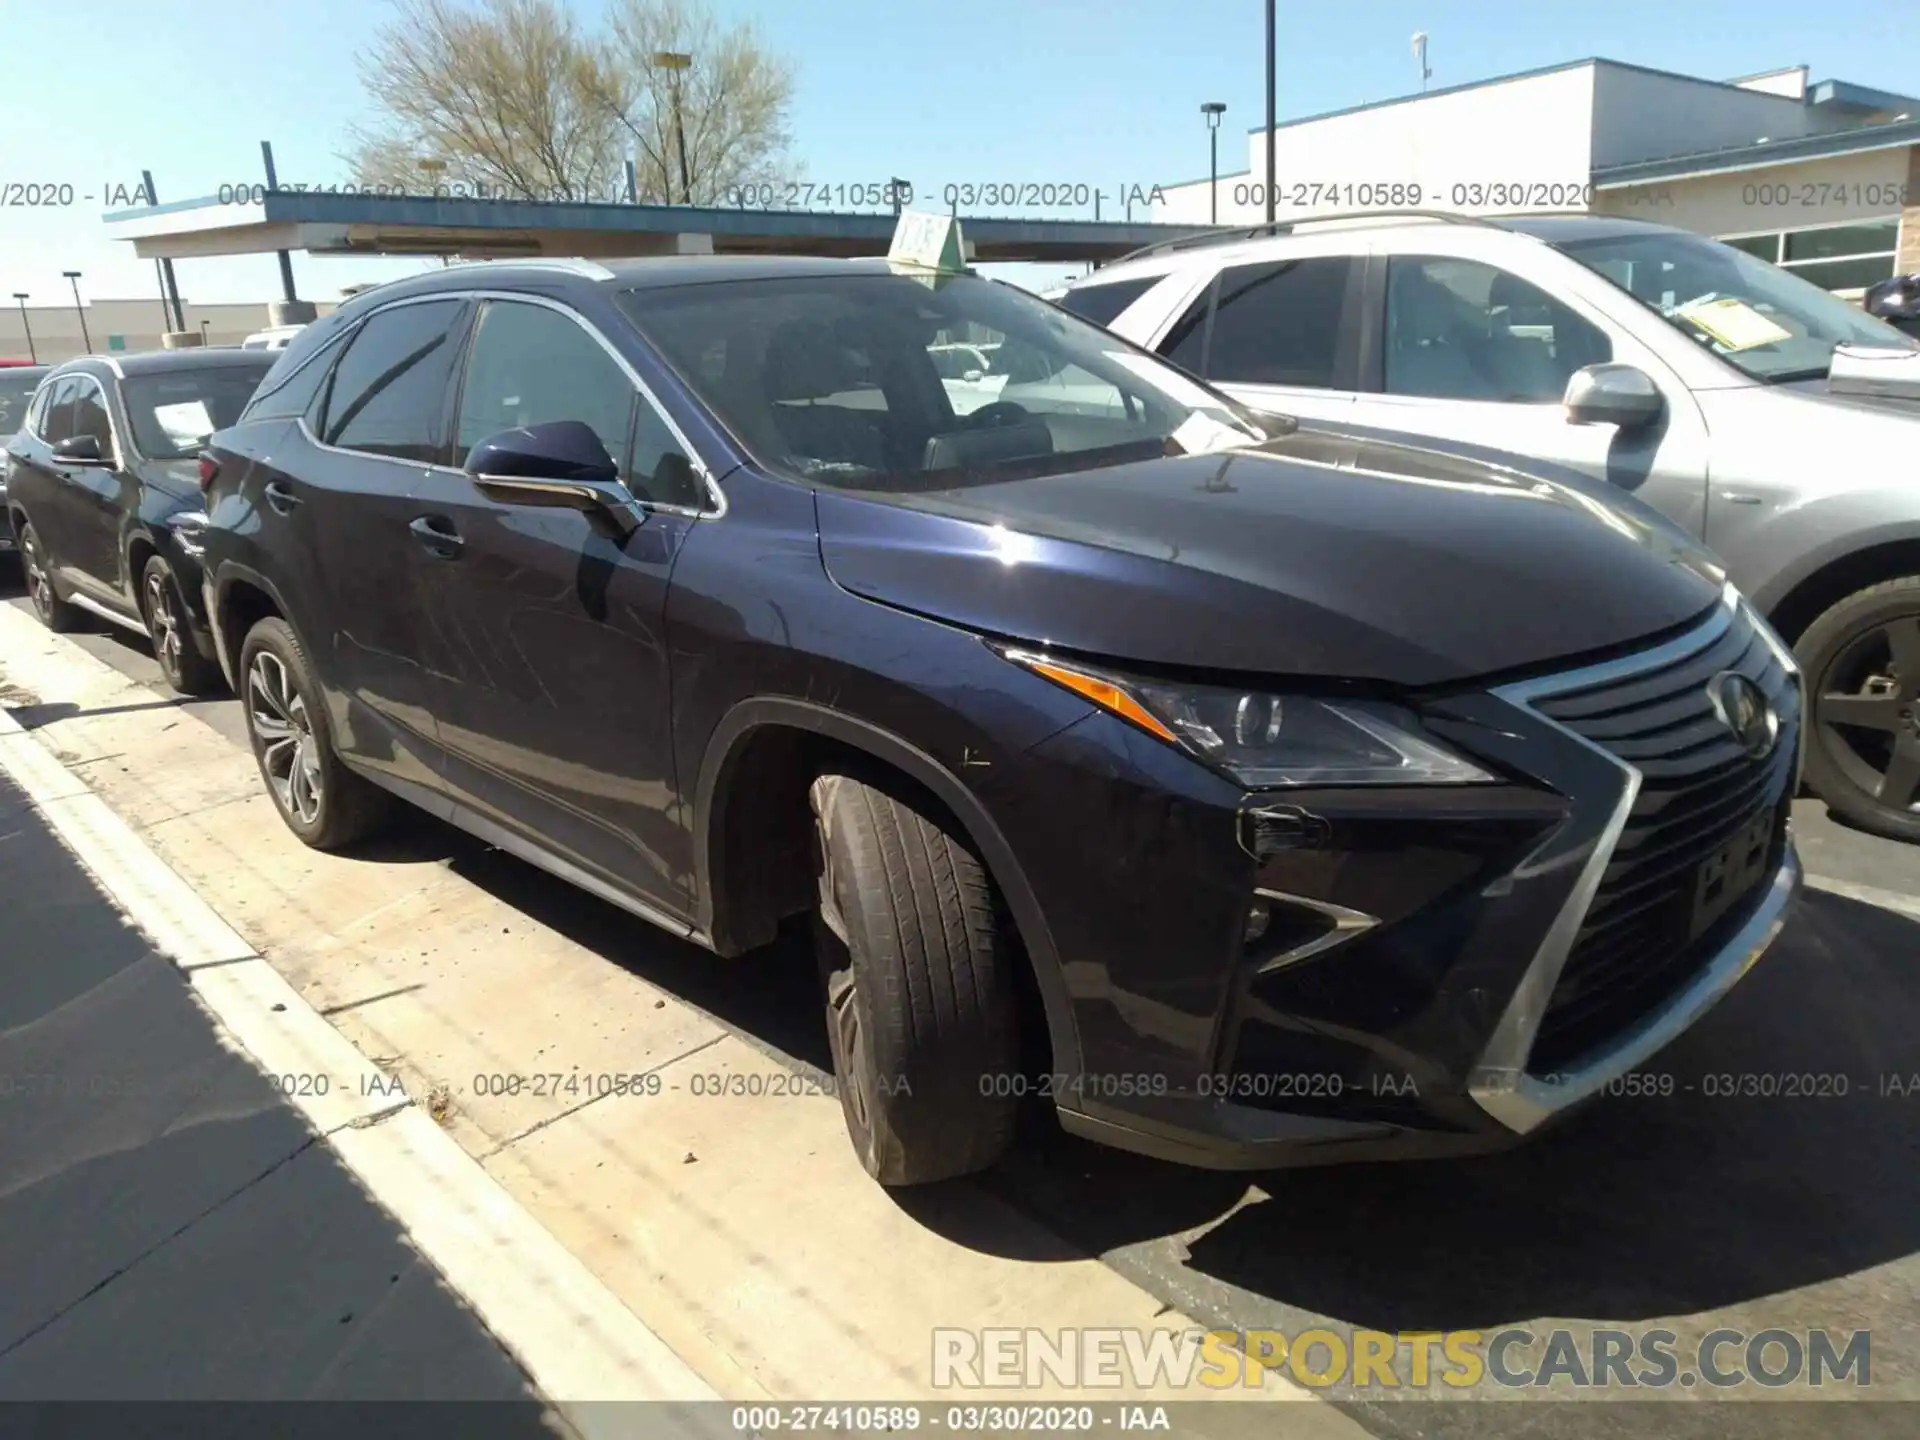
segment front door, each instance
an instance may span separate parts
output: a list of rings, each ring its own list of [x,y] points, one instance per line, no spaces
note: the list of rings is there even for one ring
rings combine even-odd
[[[67,486],[73,502],[70,511],[72,529],[65,558],[74,572],[73,578],[97,599],[117,609],[130,612],[136,603],[133,592],[124,585],[121,540],[125,518],[139,503],[139,482],[132,469],[132,455],[124,445],[117,443],[105,393],[96,378],[81,376],[74,396],[73,435],[93,437],[106,463],[94,466],[68,466]]]
[[[700,507],[684,448],[624,363],[585,321],[557,305],[528,300],[486,300],[473,333],[458,402],[454,457],[461,463],[476,443],[512,428],[568,419],[590,424],[621,469],[640,527],[622,544],[575,512],[504,504],[485,497],[465,476],[435,470],[411,498],[411,523],[422,537],[423,625],[429,633],[448,798],[485,820],[519,835],[606,885],[677,916],[691,911],[670,726],[670,658],[663,616],[669,576],[681,542],[696,519],[658,506]]]
[[[1566,465],[1637,495],[1698,536],[1703,532],[1707,469],[1707,432],[1695,398],[1650,351],[1511,271],[1468,258],[1397,253],[1382,259],[1383,282],[1370,288],[1369,322],[1380,338],[1377,358],[1351,408],[1352,423],[1373,429],[1412,433]],[[1666,399],[1662,418],[1639,430],[1568,421],[1562,403],[1568,380],[1578,368],[1611,361],[1631,362],[1649,374]]]

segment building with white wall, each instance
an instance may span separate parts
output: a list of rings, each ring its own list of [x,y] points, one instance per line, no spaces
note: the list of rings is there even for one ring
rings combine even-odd
[[[72,303],[28,304],[24,307],[0,300],[0,358],[57,363],[88,353],[113,354],[156,350],[162,348],[162,334],[171,328],[158,297],[139,299],[91,299],[79,310]],[[270,326],[267,303],[198,305],[184,299],[182,303],[187,332],[201,332],[207,345],[238,345],[247,335]],[[319,314],[330,313],[336,303],[323,301],[316,304]]]
[[[1723,83],[1599,59],[1589,59],[1282,123],[1272,135],[1276,220],[1381,208],[1428,208],[1480,213],[1567,211],[1631,215],[1724,238],[1845,294],[1899,271],[1920,270],[1920,100],[1832,80],[1811,83],[1804,65]],[[1246,169],[1165,187],[1154,220],[1171,223],[1258,224],[1266,219],[1267,134],[1259,127],[1249,133]]]

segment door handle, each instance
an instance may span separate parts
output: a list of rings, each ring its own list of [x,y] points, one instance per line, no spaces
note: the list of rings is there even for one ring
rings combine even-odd
[[[264,486],[263,493],[270,506],[277,513],[283,516],[289,515],[301,502],[301,498],[277,481],[271,481]]]
[[[453,529],[451,522],[440,516],[421,516],[410,522],[409,529],[419,543],[430,553],[440,558],[453,559],[460,555],[465,540]]]

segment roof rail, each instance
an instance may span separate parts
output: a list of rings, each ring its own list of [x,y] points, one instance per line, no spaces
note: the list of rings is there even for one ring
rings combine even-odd
[[[608,280],[616,278],[613,271],[595,261],[573,257],[503,257],[498,259],[464,260],[446,268],[460,268],[467,265],[512,266],[561,270],[596,280]]]
[[[1359,220],[1425,219],[1460,224],[1502,228],[1496,219],[1450,211],[1419,209],[1377,209],[1308,216],[1249,227],[1230,227],[1214,229],[1155,243],[1126,254],[1107,264],[1114,265],[1154,255],[1291,233],[1298,227]]]

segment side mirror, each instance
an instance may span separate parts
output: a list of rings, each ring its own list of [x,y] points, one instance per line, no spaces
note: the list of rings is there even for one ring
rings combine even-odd
[[[1563,397],[1568,422],[1578,424],[1612,424],[1626,430],[1643,427],[1661,416],[1665,400],[1649,375],[1634,366],[1619,362],[1585,366],[1571,375]]]
[[[54,459],[73,465],[105,465],[111,463],[102,453],[97,436],[88,434],[72,436],[54,443],[51,448]]]
[[[494,434],[473,447],[463,468],[484,495],[505,504],[570,509],[586,514],[596,529],[623,544],[640,526],[627,496],[619,485],[617,465],[591,427],[582,422],[569,420],[518,428]]]

